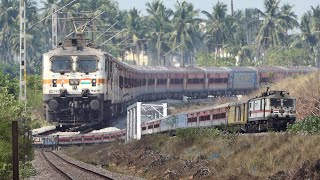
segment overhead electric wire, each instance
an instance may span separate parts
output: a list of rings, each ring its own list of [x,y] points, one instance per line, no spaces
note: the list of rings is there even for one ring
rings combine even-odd
[[[59,11],[72,3],[78,0],[74,0],[70,2],[64,6],[50,14],[45,17],[39,21],[29,27],[28,30],[32,28],[34,26],[38,24],[49,17],[50,16],[51,16]]]

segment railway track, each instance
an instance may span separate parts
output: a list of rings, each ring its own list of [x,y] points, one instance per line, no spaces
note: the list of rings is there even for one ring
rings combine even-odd
[[[43,155],[45,159],[56,172],[66,179],[77,179],[75,180],[84,179],[93,179],[97,180],[101,179],[106,180],[113,180],[113,178],[108,177],[108,176],[88,169],[68,161],[55,153],[50,151],[42,151],[42,155]]]

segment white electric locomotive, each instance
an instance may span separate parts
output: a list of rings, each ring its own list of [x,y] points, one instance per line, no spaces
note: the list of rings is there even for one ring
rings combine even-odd
[[[247,125],[247,130],[249,131],[254,129],[260,131],[270,129],[270,127],[276,130],[281,130],[286,129],[287,125],[295,123],[296,115],[296,100],[294,97],[290,96],[288,92],[284,91],[269,91],[262,93],[262,96],[250,99],[247,103],[248,109],[247,114],[248,112],[247,120],[248,118]]]
[[[86,45],[87,43],[81,34],[75,39],[67,39],[63,45],[55,49],[43,54],[43,99],[46,105],[46,119],[49,121],[56,122],[60,125],[72,125],[96,123],[103,119],[103,103],[107,96],[106,92],[105,63],[105,54],[99,50]]]

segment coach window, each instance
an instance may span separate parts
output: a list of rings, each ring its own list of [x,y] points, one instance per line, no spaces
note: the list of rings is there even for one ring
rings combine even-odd
[[[51,71],[54,72],[63,73],[67,72],[71,72],[72,70],[72,61],[70,56],[54,56],[50,58],[51,62]]]
[[[97,69],[97,62],[98,60],[96,56],[78,56],[77,61],[77,71],[80,72],[88,73],[97,71],[98,67]]]
[[[148,85],[154,85],[155,83],[155,79],[148,79]]]
[[[170,83],[173,84],[183,84],[183,79],[171,79]]]
[[[215,83],[219,84],[222,83],[222,79],[220,78],[216,79],[215,78]]]
[[[215,79],[214,78],[210,78],[209,81],[210,85],[212,83],[215,83]]]
[[[204,79],[196,78],[192,79],[188,79],[187,83],[190,84],[200,84],[204,83]]]
[[[163,85],[167,83],[167,79],[158,79],[157,82],[158,85]]]

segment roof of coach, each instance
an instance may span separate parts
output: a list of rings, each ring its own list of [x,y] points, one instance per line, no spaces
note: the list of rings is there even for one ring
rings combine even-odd
[[[230,102],[222,104],[218,105],[216,105],[200,108],[191,110],[179,113],[177,114],[187,114],[200,112],[213,110],[216,109],[225,108],[229,106]]]
[[[232,72],[257,72],[257,69],[256,69],[252,67],[244,67],[238,66],[240,67],[228,67],[231,71]]]
[[[255,68],[259,71],[257,72],[277,72],[286,71],[286,69],[281,67],[275,67],[277,66],[273,67],[257,67]]]
[[[225,67],[204,67],[201,69],[203,69],[208,73],[226,73],[230,72],[230,69]]]
[[[141,72],[154,73],[180,73],[184,72],[191,73],[204,73],[204,70],[200,68],[196,67],[182,67],[164,66],[140,66],[125,64],[128,66],[132,68]]]

